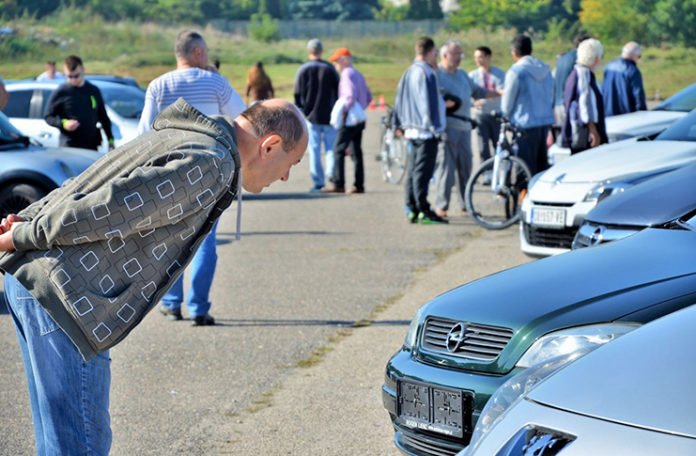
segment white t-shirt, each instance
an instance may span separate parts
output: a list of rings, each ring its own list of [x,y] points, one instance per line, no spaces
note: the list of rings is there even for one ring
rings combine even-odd
[[[153,121],[161,111],[181,97],[206,116],[222,114],[234,118],[246,109],[245,103],[224,77],[217,73],[197,68],[190,68],[171,71],[157,78],[150,83],[147,89],[144,107],[138,127],[138,135],[151,130]]]

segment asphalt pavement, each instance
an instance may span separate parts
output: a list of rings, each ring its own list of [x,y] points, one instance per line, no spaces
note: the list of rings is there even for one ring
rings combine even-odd
[[[367,193],[359,195],[311,194],[307,157],[292,170],[290,182],[275,184],[260,195],[244,194],[241,241],[234,241],[235,209],[225,212],[218,228],[218,266],[212,294],[212,312],[219,324],[213,327],[191,327],[189,321],[171,322],[153,311],[128,338],[112,350],[112,393],[113,455],[273,455],[304,454],[308,455],[395,454],[388,415],[381,406],[381,386],[385,362],[400,347],[410,319],[420,304],[449,289],[473,279],[529,260],[519,252],[515,227],[498,233],[480,229],[453,201],[449,226],[408,225],[403,213],[403,186],[383,183],[377,160],[380,111],[370,112],[364,140]],[[0,314],[0,424],[0,454],[33,454],[33,436],[23,369],[10,316],[3,310]],[[352,175],[352,164],[347,163],[347,174]]]

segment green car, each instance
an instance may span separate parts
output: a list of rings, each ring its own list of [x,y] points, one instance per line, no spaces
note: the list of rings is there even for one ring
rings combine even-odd
[[[395,444],[404,453],[412,455],[454,455],[467,446],[482,409],[499,386],[526,368],[535,367],[564,355],[584,353],[613,340],[645,323],[696,302],[696,227],[685,224],[675,229],[649,229],[624,240],[592,249],[584,249],[530,263],[483,278],[445,293],[420,308],[410,326],[402,348],[388,361],[382,395],[395,430]],[[515,399],[507,397],[503,402],[511,402]]]

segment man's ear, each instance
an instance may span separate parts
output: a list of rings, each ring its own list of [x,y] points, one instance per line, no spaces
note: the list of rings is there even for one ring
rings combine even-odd
[[[277,134],[270,134],[261,140],[261,154],[262,158],[266,158],[270,156],[274,150],[278,149],[282,149],[283,139]]]

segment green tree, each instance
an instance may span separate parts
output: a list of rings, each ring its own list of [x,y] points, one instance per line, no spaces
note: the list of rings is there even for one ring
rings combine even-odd
[[[410,6],[408,12],[408,18],[416,20],[425,19],[439,19],[443,18],[443,14],[439,0],[410,0]],[[475,1],[470,3],[476,3]]]
[[[287,4],[289,16],[293,19],[311,19],[334,20],[346,20],[373,19],[373,9],[379,6],[379,0],[288,0]]]
[[[480,0],[475,2],[460,2],[460,8],[449,16],[448,24],[451,29],[460,30],[475,28],[480,28],[492,30],[502,27],[509,28],[515,28],[521,31],[530,29],[546,31],[549,21],[553,20],[555,25],[561,24],[562,27],[569,28],[577,19],[577,14],[580,8],[580,0]]]
[[[579,16],[582,25],[591,33],[601,40],[617,42],[636,40],[647,42],[651,41],[648,26],[654,7],[654,2],[650,0],[582,0]]]
[[[653,32],[653,35],[662,40],[668,40],[688,46],[696,46],[696,29],[693,24],[696,24],[696,0],[661,0],[656,3],[653,18],[655,20],[650,22],[650,27]]]
[[[389,0],[379,0],[379,8],[376,9],[374,15],[375,19],[386,21],[402,21],[406,19],[408,15],[409,8],[409,4],[400,5],[396,5]]]

